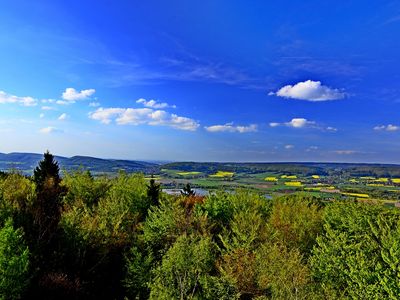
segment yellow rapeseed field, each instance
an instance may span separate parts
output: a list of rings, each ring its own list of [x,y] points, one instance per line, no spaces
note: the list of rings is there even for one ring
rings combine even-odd
[[[229,178],[233,177],[234,173],[234,172],[218,171],[217,173],[210,175],[209,176],[209,177],[218,178],[224,178],[228,177]]]
[[[343,195],[355,197],[362,198],[369,198],[369,195],[367,194],[351,193],[342,193]]]
[[[300,187],[302,186],[302,183],[298,181],[293,181],[289,182],[287,182],[283,183],[287,186]]]
[[[267,181],[272,182],[276,182],[279,180],[275,177],[267,177],[263,180]]]

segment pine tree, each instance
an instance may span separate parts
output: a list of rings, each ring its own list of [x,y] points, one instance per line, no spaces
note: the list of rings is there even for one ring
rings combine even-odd
[[[159,203],[160,189],[161,191],[160,184],[156,184],[155,181],[152,175],[152,179],[151,177],[148,187],[147,185],[147,196],[150,201],[151,205],[156,205],[157,207]]]
[[[187,183],[184,187],[181,192],[181,195],[186,197],[195,196],[195,192],[191,187],[189,183]]]
[[[59,223],[61,216],[61,202],[63,191],[63,189],[60,185],[61,179],[59,173],[59,164],[54,160],[54,156],[47,151],[44,155],[43,159],[34,170],[33,180],[36,185],[36,200],[33,209],[33,215],[35,231],[34,242],[36,245],[36,250],[43,258],[40,264],[45,264],[45,261],[52,250]]]
[[[44,153],[44,157],[42,161],[41,160],[36,168],[35,167],[33,179],[38,189],[43,189],[44,185],[45,185],[46,181],[50,179],[53,180],[54,184],[58,185],[59,184],[61,180],[59,174],[59,167],[58,162],[54,161],[54,156],[47,151]]]

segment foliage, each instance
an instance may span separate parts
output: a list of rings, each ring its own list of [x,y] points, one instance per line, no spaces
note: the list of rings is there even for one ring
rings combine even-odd
[[[29,249],[25,245],[22,232],[20,229],[16,230],[13,228],[11,218],[5,222],[4,227],[0,228],[0,299],[15,299],[19,298],[27,286],[29,278]]]
[[[317,238],[317,245],[314,249],[311,264],[315,280],[323,286],[336,291],[342,291],[344,297],[355,299],[397,299],[400,291],[399,247],[400,239],[399,229],[400,215],[398,210],[390,210],[377,204],[347,203],[338,202],[329,206],[325,210],[324,234]]]
[[[212,269],[214,259],[211,238],[191,235],[182,235],[176,241],[170,249],[165,254],[162,259],[161,265],[155,269],[155,277],[150,286],[151,288],[150,299],[195,299],[201,291],[201,283]]]

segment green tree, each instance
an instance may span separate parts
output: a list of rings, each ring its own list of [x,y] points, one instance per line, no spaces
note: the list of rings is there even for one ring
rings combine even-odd
[[[161,264],[155,271],[155,277],[150,286],[151,288],[150,299],[191,299],[198,298],[201,294],[201,283],[209,274],[213,269],[214,255],[213,246],[210,238],[206,237],[181,235],[174,244],[166,253],[163,257]]]
[[[327,290],[341,292],[335,296],[355,299],[399,299],[400,290],[399,255],[400,236],[399,227],[400,215],[399,211],[387,208],[383,206],[370,203],[338,202],[326,207],[324,221],[324,232],[317,240],[317,244],[313,250],[313,254],[310,260],[314,279],[322,287]]]
[[[16,230],[13,228],[11,218],[5,224],[5,226],[0,229],[0,299],[18,299],[24,291],[28,283],[29,277],[29,249],[25,244],[23,238],[22,230]]]

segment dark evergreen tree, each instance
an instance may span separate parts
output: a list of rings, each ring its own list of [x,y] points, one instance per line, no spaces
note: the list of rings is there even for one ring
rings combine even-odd
[[[181,195],[186,197],[195,196],[195,192],[191,187],[189,183],[187,183],[184,187],[181,192]]]
[[[147,187],[147,196],[151,204],[151,205],[155,205],[158,206],[161,189],[160,184],[157,184],[153,178],[153,175],[152,178],[151,178],[148,186]]]
[[[33,180],[36,185],[36,200],[33,206],[34,234],[32,242],[35,244],[35,249],[40,255],[40,264],[44,264],[47,259],[50,259],[49,255],[54,247],[54,238],[56,234],[61,215],[61,202],[63,191],[63,189],[60,185],[59,164],[54,160],[54,156],[47,151],[44,155],[43,159],[34,170]]]

